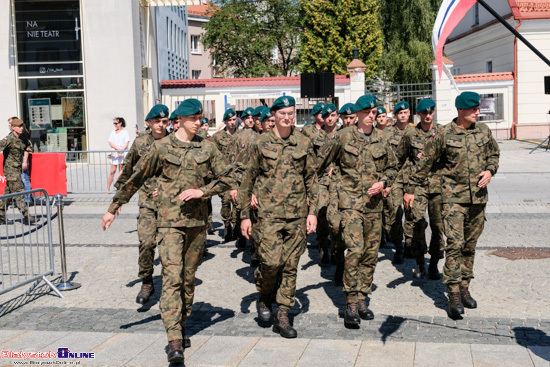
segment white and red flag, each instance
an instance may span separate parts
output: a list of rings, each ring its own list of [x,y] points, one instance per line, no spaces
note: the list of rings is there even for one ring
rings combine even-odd
[[[440,8],[434,25],[432,37],[432,43],[440,80],[443,70],[443,48],[448,37],[456,26],[468,11],[478,0],[444,0]]]

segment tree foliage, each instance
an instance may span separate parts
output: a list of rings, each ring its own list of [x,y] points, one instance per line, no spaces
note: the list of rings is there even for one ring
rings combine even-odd
[[[347,74],[346,66],[352,61],[352,49],[356,46],[359,50],[359,59],[367,65],[366,78],[372,77],[376,71],[383,49],[381,28],[380,27],[377,0],[300,0],[301,6],[303,31],[301,39],[300,58],[300,68],[302,72],[333,72],[337,74]]]
[[[297,61],[295,56],[299,40],[297,36],[300,32],[299,7],[297,0],[219,0],[216,4],[210,3],[207,13],[210,17],[210,21],[204,25],[206,31],[202,39],[204,46],[209,48],[222,72],[229,72],[239,77],[253,77],[285,75],[289,75],[294,71]],[[274,48],[276,48],[279,62],[273,64],[272,57]]]
[[[398,83],[406,83],[429,82],[433,78],[429,66],[434,57],[431,42],[431,35],[437,12],[442,0],[379,0],[381,21],[384,38],[384,55],[380,63],[380,75],[383,79]]]

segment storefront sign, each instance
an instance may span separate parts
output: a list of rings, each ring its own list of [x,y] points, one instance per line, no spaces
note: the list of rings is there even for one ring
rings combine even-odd
[[[29,99],[29,115],[30,119],[31,129],[43,128],[51,124],[50,102],[50,98],[40,98],[38,99]]]

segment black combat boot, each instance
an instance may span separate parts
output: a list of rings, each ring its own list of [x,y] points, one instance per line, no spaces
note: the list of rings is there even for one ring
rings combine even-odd
[[[174,340],[169,342],[168,362],[171,363],[177,362],[181,362],[184,360],[183,349],[183,343],[182,339],[177,339],[179,340]]]
[[[260,294],[257,304],[257,310],[259,319],[264,322],[269,322],[271,319],[272,314],[271,307],[272,302],[271,301],[271,294]]]
[[[413,272],[413,278],[418,279],[422,279],[426,276],[425,261],[423,255],[420,259],[420,257],[416,259],[417,266],[415,268]]]
[[[36,218],[34,216],[30,215],[23,217],[23,223],[26,225],[34,224],[36,222]]]
[[[392,261],[393,264],[402,264],[404,261],[403,245],[400,241],[400,243],[395,244],[395,252]]]
[[[144,305],[149,302],[151,295],[154,294],[154,287],[152,279],[144,279],[140,290],[136,298],[136,303],[143,305]]]
[[[358,312],[358,303],[348,303],[346,307],[344,318],[344,321],[346,325],[359,325],[361,321],[361,319]]]
[[[430,259],[430,263],[428,269],[428,278],[431,280],[437,280],[441,279],[441,276],[438,270],[437,264],[438,265],[439,258],[432,256]]]
[[[191,340],[190,340],[189,336],[185,335],[185,333],[183,333],[183,345],[184,349],[190,348],[191,346]]]
[[[471,296],[468,287],[460,286],[459,285],[461,301],[464,307],[472,309],[477,308],[477,303]]]
[[[361,319],[366,320],[370,320],[374,319],[374,313],[367,307],[366,300],[364,299],[359,299],[358,306],[358,313]]]
[[[280,307],[278,307],[275,315],[273,327],[273,331],[280,334],[283,338],[296,338],[297,334],[296,330],[291,326],[288,317],[288,310]]]
[[[224,241],[226,242],[230,242],[232,237],[232,228],[230,222],[228,222],[224,224]]]
[[[460,292],[450,292],[448,293],[449,301],[449,316],[453,319],[461,318],[461,315],[464,314],[464,308],[461,301],[461,297]]]

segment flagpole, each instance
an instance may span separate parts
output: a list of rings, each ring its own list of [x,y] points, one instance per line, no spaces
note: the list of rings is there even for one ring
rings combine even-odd
[[[507,22],[497,13],[483,0],[476,0],[481,5],[492,15],[510,31],[518,38],[541,59],[550,67],[550,60],[546,57],[540,52],[528,41]]]

